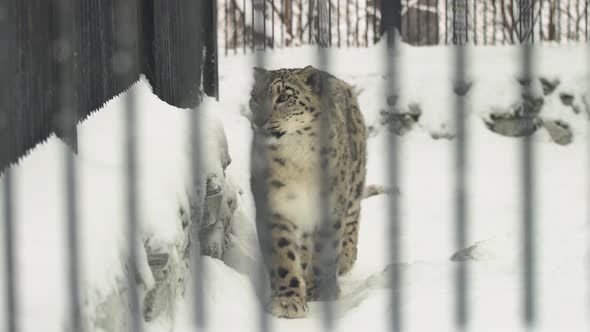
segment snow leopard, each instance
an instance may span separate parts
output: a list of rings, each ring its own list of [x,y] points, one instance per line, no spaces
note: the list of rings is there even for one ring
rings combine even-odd
[[[264,258],[270,279],[270,300],[266,305],[267,310],[277,317],[292,318],[305,317],[308,311],[308,301],[321,300],[333,300],[339,297],[340,291],[338,276],[350,272],[356,260],[360,212],[366,173],[366,150],[367,130],[355,93],[350,85],[326,72],[308,66],[304,68],[269,70],[254,68],[254,81],[249,103],[253,128],[264,136],[263,148],[268,166],[267,176],[257,179],[254,173],[251,180],[253,187],[261,183],[267,188],[266,211],[264,216],[257,215],[257,225],[260,236],[261,219],[268,235],[267,248],[263,248]],[[327,170],[328,177],[324,184],[325,201],[329,207],[328,218],[321,218],[321,167]],[[326,135],[328,143],[320,146],[320,133],[322,116],[329,119]],[[330,248],[331,256],[320,255],[325,248]],[[321,292],[317,284],[322,284]]]

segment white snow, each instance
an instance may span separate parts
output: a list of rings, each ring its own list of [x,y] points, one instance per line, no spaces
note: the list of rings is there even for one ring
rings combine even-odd
[[[402,285],[404,328],[410,331],[454,331],[454,270],[457,263],[448,260],[459,248],[454,247],[454,166],[455,140],[433,139],[430,134],[454,133],[453,53],[451,48],[415,48],[404,46],[397,55],[402,109],[414,102],[424,111],[418,127],[401,138],[401,257]],[[522,185],[521,140],[500,136],[487,130],[482,120],[498,109],[508,112],[519,96],[520,52],[512,47],[468,48],[468,78],[474,84],[468,95],[468,198],[469,244],[475,244],[469,264],[470,325],[477,331],[521,331],[522,256],[521,243]],[[589,288],[587,200],[589,196],[587,114],[576,115],[558,99],[559,92],[573,93],[577,102],[588,93],[588,50],[582,46],[541,46],[536,50],[535,73],[562,81],[547,101],[540,117],[565,121],[574,129],[574,142],[567,146],[555,145],[542,129],[533,136],[537,254],[537,314],[539,331],[577,331],[588,330]],[[252,196],[249,187],[250,124],[242,114],[246,114],[254,59],[250,54],[220,58],[220,102],[209,100],[204,104],[209,119],[217,118],[225,128],[232,160],[226,175],[243,190],[233,225],[232,249],[225,256],[226,263],[205,257],[205,268],[207,325],[210,331],[258,331],[258,305],[253,284],[258,257]],[[23,331],[59,331],[64,324],[65,256],[62,144],[53,137],[13,169],[16,191],[20,296]],[[83,123],[80,129],[80,215],[83,241],[85,306],[90,315],[94,300],[122,281],[126,246],[122,129],[123,100],[121,95]],[[188,112],[170,107],[149,93],[149,87],[141,81],[132,89],[138,98],[140,125],[140,213],[144,234],[154,234],[164,247],[178,240],[178,206],[186,206],[189,175],[187,141]],[[341,279],[343,295],[337,302],[336,331],[386,331],[391,314],[389,272],[387,197],[377,196],[364,200],[358,262],[350,275]],[[330,53],[330,72],[358,87],[360,104],[368,124],[376,127],[377,135],[369,139],[368,184],[386,185],[387,171],[384,155],[387,147],[383,128],[379,124],[381,110],[385,109],[383,44],[367,49],[336,50]],[[305,47],[267,52],[267,68],[298,67],[317,64],[315,48]],[[322,328],[320,303],[312,303],[309,318],[296,320],[269,318],[276,331],[314,331]],[[163,318],[147,325],[148,331],[191,331],[191,298],[179,300],[177,316],[173,322]],[[219,128],[214,124],[207,128],[211,146],[216,146]],[[4,276],[1,264],[0,281]]]

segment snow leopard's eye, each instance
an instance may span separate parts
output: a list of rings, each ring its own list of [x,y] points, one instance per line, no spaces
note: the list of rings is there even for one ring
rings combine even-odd
[[[287,101],[290,97],[292,95],[286,94],[282,94],[276,99],[276,103],[283,103]]]

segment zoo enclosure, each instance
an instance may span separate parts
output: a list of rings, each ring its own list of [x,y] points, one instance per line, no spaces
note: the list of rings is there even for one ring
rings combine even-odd
[[[200,73],[201,63],[206,62],[205,69],[216,65],[196,56],[190,61],[185,59],[194,56],[193,50],[201,50],[204,44],[214,36],[215,31],[209,31],[201,37],[200,30],[208,31],[201,26],[188,24],[208,5],[205,0],[184,2],[180,1],[170,2],[171,6],[154,7],[154,2],[132,2],[118,1],[106,7],[101,7],[95,2],[82,2],[85,4],[94,3],[93,10],[120,13],[115,22],[106,23],[101,29],[111,29],[113,39],[109,45],[113,47],[108,53],[113,59],[96,59],[89,62],[78,61],[73,57],[76,47],[67,47],[59,50],[59,56],[54,57],[51,63],[43,64],[38,68],[41,72],[53,70],[48,76],[51,82],[56,82],[55,104],[50,104],[49,112],[62,120],[53,128],[54,117],[44,118],[38,113],[31,113],[16,114],[11,110],[13,106],[23,101],[24,96],[18,93],[12,98],[8,98],[16,88],[22,88],[22,86],[12,86],[9,78],[13,77],[14,60],[23,60],[17,56],[13,57],[7,52],[0,52],[0,61],[2,73],[0,82],[2,121],[3,138],[0,142],[1,156],[10,162],[15,162],[14,155],[21,157],[35,144],[44,139],[42,134],[36,133],[32,135],[26,148],[19,147],[25,136],[31,133],[26,130],[34,127],[26,127],[29,122],[39,123],[62,134],[73,148],[63,153],[67,167],[63,170],[67,184],[66,202],[68,214],[66,222],[68,233],[68,244],[70,249],[67,254],[69,285],[68,291],[70,323],[64,330],[83,331],[84,327],[79,309],[81,301],[79,247],[77,232],[77,177],[74,153],[76,124],[83,116],[73,113],[78,99],[84,93],[77,90],[78,85],[87,90],[94,84],[104,82],[105,76],[118,82],[117,86],[123,90],[136,80],[139,73],[152,73],[151,80],[162,84],[161,88],[165,90],[177,86],[192,85],[191,80],[183,81],[172,75],[172,81],[168,82],[156,74],[158,66],[156,62],[146,61],[144,57],[154,53],[170,56],[174,49],[170,47],[161,53],[150,49],[150,44],[142,40],[147,37],[151,40],[159,40],[158,36],[166,40],[171,30],[177,30],[183,37],[196,36],[194,48],[183,47],[176,50],[180,53],[174,61],[166,62],[173,65],[180,61],[183,65],[174,69],[183,70],[191,68]],[[323,51],[323,47],[336,44],[342,46],[363,46],[363,39],[359,38],[364,35],[364,47],[382,38],[386,39],[388,58],[393,59],[392,55],[399,42],[395,37],[394,29],[402,30],[402,38],[414,38],[408,27],[412,27],[412,19],[427,19],[419,11],[432,12],[428,10],[416,9],[416,17],[412,18],[412,6],[404,6],[404,1],[393,1],[375,2],[365,8],[368,13],[373,7],[373,21],[366,20],[364,34],[355,25],[355,30],[346,30],[345,38],[342,38],[342,28],[333,29],[333,25],[324,23],[334,20],[334,6],[340,2],[331,1],[328,8],[320,6],[310,11],[309,22],[315,22],[316,28],[312,28],[313,24],[308,24],[308,30],[304,30],[305,15],[293,15],[299,19],[299,36],[298,42],[292,32],[288,40],[283,33],[277,43],[273,36],[276,32],[275,25],[271,23],[272,31],[269,42],[268,26],[269,18],[265,13],[270,1],[256,1],[253,6],[251,30],[248,34],[247,24],[234,24],[231,35],[238,36],[236,27],[241,26],[245,32],[242,36],[242,47],[244,51],[250,47],[258,50],[277,46],[294,46],[308,42],[319,44],[318,55],[321,69],[329,68],[329,60]],[[487,43],[489,30],[498,29],[491,37],[491,42],[498,41],[497,36],[513,36],[502,40],[511,43],[521,43],[522,54],[523,82],[530,81],[532,52],[529,44],[535,41],[587,40],[587,2],[584,2],[584,19],[577,19],[577,23],[584,22],[584,30],[579,23],[564,30],[563,21],[554,28],[545,21],[554,22],[561,17],[561,9],[564,3],[577,3],[576,8],[580,8],[580,1],[538,1],[530,0],[506,1],[502,3],[518,3],[517,20],[512,20],[512,26],[506,27],[504,21],[500,30],[496,21],[491,27],[487,25],[488,20],[479,21],[480,15],[470,15],[469,13],[479,13],[477,9],[489,2],[472,2],[474,7],[468,6],[469,2],[458,0],[449,1],[445,3],[444,29],[440,29],[440,22],[434,26],[436,43],[442,43],[441,32],[445,38],[445,43],[462,45],[466,43]],[[79,35],[74,20],[83,18],[77,10],[87,13],[84,6],[76,7],[73,0],[59,0],[51,7],[53,15],[50,25],[55,29],[48,35],[42,35],[40,39],[33,39],[32,32],[27,30],[26,26],[19,25],[19,20],[27,14],[39,15],[46,14],[37,7],[26,8],[26,2],[14,1],[2,8],[6,14],[2,16],[1,24],[2,42],[25,46],[25,50],[31,51],[38,47],[50,47],[46,42],[52,38],[61,40],[66,45],[82,45],[82,50],[88,51],[87,47],[102,47],[94,43],[106,42],[91,35],[88,44],[77,44]],[[522,274],[523,289],[522,298],[522,319],[525,326],[533,327],[537,321],[537,312],[534,305],[536,293],[535,250],[535,231],[533,201],[535,195],[533,174],[534,164],[530,138],[526,137],[522,139],[522,169],[524,174],[521,185],[523,189],[522,242],[523,247]],[[15,267],[16,247],[14,235],[15,217],[13,209],[14,203],[13,193],[16,189],[11,179],[11,172],[8,168],[2,176],[3,209],[2,213],[4,236],[3,243],[6,256],[6,279],[6,308],[8,308],[8,318],[5,325],[7,332],[19,331],[18,312],[19,305],[18,280]],[[134,249],[138,239],[136,201],[137,186],[136,175],[141,165],[136,162],[136,145],[135,136],[137,111],[135,107],[134,96],[130,94],[125,97],[127,102],[126,119],[127,140],[120,143],[126,146],[127,192],[127,213],[126,218],[129,222],[128,234],[129,252],[129,266],[131,270],[128,281],[131,290],[135,289],[134,284],[137,273],[136,269],[138,256]],[[467,232],[468,228],[466,196],[464,190],[467,184],[465,175],[467,156],[466,147],[467,143],[466,136],[467,128],[464,121],[466,106],[464,99],[457,95],[455,101],[457,132],[456,140],[457,152],[455,159],[457,168],[456,179],[456,236],[455,241],[457,249],[465,248],[468,243]],[[456,283],[455,303],[456,323],[458,328],[463,329],[468,325],[470,319],[468,301],[469,295],[468,270],[465,264],[457,264],[455,279]],[[391,317],[384,317],[390,320],[391,331],[402,331],[404,326],[404,318],[400,310],[400,304],[404,294],[400,292],[399,286],[403,279],[402,271],[393,264],[391,301],[393,310]],[[393,226],[389,229],[391,248],[391,263],[398,262],[401,254],[399,231],[403,224],[399,212],[399,202],[395,195],[390,195],[389,214]],[[400,145],[396,136],[390,133],[390,148],[386,166],[391,170],[389,181],[392,187],[397,185],[403,170],[399,169],[397,155]],[[456,72],[454,86],[457,91],[464,91],[466,86],[465,71],[466,56],[464,47],[455,47],[455,68]],[[196,305],[195,326],[200,327],[206,326],[206,318],[204,314],[203,293],[205,289],[201,279],[195,277],[195,293],[188,296],[194,296]],[[85,66],[91,67],[103,60],[121,59],[120,55],[131,62],[116,63],[116,70],[106,75],[97,74],[85,77],[79,74],[85,73]],[[199,124],[194,117],[192,124],[192,133],[193,145],[192,158],[195,177],[201,176],[199,172],[202,161],[202,153],[198,139]],[[139,296],[132,291],[130,295],[131,310],[130,311],[131,331],[143,331]],[[401,82],[396,81],[397,64],[390,60],[388,64],[388,94],[382,98],[389,100],[394,100]],[[178,28],[168,20],[162,23],[166,29],[159,30],[153,27],[158,25],[160,14],[168,18],[182,13],[187,9],[185,19]],[[333,312],[330,303],[326,301],[324,313],[324,323],[327,330],[332,328]],[[194,275],[198,276],[203,267],[200,263],[199,254],[194,254],[192,264]],[[266,316],[260,306],[260,331],[269,331],[270,327]],[[30,91],[37,92],[32,84],[38,77],[33,75],[21,78],[23,83]],[[194,100],[190,94],[173,102],[184,106]],[[10,130],[12,134],[7,135],[11,121],[21,121],[25,126]],[[98,97],[94,102],[99,104],[111,98],[113,94],[106,94]],[[257,55],[257,65],[264,67],[264,53],[260,51]],[[233,38],[227,45],[237,50],[240,38]],[[552,13],[551,3],[560,5],[555,15],[543,16],[547,12]],[[89,112],[97,108],[95,104],[84,104],[83,112]],[[264,161],[253,168],[253,172],[265,172]],[[265,195],[264,186],[255,186],[259,189],[254,192],[259,198]],[[416,33],[418,44],[431,43],[430,36],[424,43],[420,32]],[[410,2],[419,6],[428,8],[430,2]],[[523,84],[523,95],[528,93],[528,86]],[[256,136],[253,143],[255,151],[259,143]],[[226,18],[229,11],[235,14],[235,10],[225,10]],[[245,13],[241,12],[243,23],[245,23]],[[264,210],[264,206],[259,207],[259,213]],[[273,14],[270,21],[279,16]],[[24,69],[20,65],[16,63],[16,68]],[[156,9],[160,10],[157,15],[153,14]],[[482,28],[485,35],[478,34]],[[441,3],[437,2],[436,8],[440,8]],[[260,267],[261,273],[265,273],[264,268]],[[434,16],[439,18],[440,10]],[[37,98],[33,92],[31,98]],[[260,289],[266,286],[260,283]],[[300,13],[304,13],[300,5]],[[516,9],[512,6],[511,13]],[[229,24],[227,19],[223,24]],[[572,30],[577,32],[572,35]],[[32,102],[40,102],[36,99]],[[28,116],[22,119],[24,114]],[[207,90],[205,85],[202,89]]]
[[[470,0],[463,3],[451,0],[401,0],[401,34],[404,41],[413,45],[442,45],[455,44],[454,29],[458,14],[465,15],[466,40],[476,45],[512,45],[520,43],[529,33],[532,42],[552,42],[559,43],[588,41],[588,8],[589,0]],[[317,44],[319,29],[319,17],[318,4],[321,0],[265,0],[262,4],[263,21],[262,32],[265,37],[263,47],[274,48]],[[329,30],[328,35],[329,45],[336,47],[367,47],[377,42],[382,35],[383,15],[381,2],[390,0],[328,0],[327,5]],[[222,16],[219,21],[219,45],[225,49],[225,53],[252,50],[254,46],[252,23],[254,0],[216,0]],[[525,15],[530,15],[532,24],[527,25],[528,32],[523,30]]]

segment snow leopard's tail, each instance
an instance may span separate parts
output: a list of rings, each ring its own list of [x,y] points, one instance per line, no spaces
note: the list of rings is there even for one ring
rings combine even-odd
[[[374,196],[384,194],[389,195],[396,194],[396,195],[401,193],[397,187],[393,188],[379,185],[368,185],[366,186],[365,186],[363,194],[362,199],[365,199]]]

